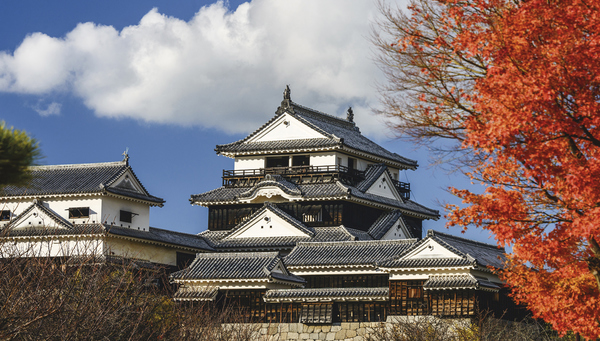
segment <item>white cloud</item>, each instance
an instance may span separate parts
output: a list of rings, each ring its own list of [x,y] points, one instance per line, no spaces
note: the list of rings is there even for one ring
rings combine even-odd
[[[363,131],[378,131],[382,126],[370,117],[370,107],[377,106],[377,96],[373,86],[380,73],[371,60],[372,48],[368,40],[369,27],[377,13],[374,2],[334,0],[322,1],[304,1],[255,0],[230,11],[220,2],[201,8],[189,22],[161,14],[156,8],[148,12],[138,23],[118,31],[112,27],[93,23],[81,23],[62,38],[50,37],[42,33],[28,35],[14,53],[0,52],[0,91],[44,95],[68,91],[81,98],[86,106],[102,117],[128,117],[150,122],[200,125],[232,132],[248,131],[272,116],[281,99],[281,93],[286,83],[291,85],[293,101],[330,113],[342,115],[349,105],[354,105],[356,118]],[[38,111],[42,115],[60,112],[60,105],[53,103],[46,110]]]
[[[33,108],[38,114],[44,117],[49,116],[55,115],[59,115],[61,112],[62,104],[55,102],[53,102],[46,106],[46,109],[42,109],[42,107],[41,103],[39,103],[34,107]]]

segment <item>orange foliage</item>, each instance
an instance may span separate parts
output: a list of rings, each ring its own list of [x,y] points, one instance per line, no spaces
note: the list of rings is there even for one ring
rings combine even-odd
[[[445,76],[449,61],[447,51],[486,70],[468,85],[444,91],[444,97],[458,92],[469,103],[464,111],[455,105],[461,101],[450,102],[442,100],[433,92],[422,91],[418,112],[442,132],[444,125],[455,126],[457,117],[447,118],[448,106],[460,113],[460,125],[455,131],[462,148],[472,154],[470,176],[487,184],[485,193],[479,194],[457,189],[452,189],[468,206],[464,208],[453,206],[449,215],[450,225],[465,227],[472,224],[494,232],[499,244],[513,246],[513,252],[504,277],[513,288],[514,297],[561,332],[572,330],[590,338],[600,337],[600,247],[600,76],[600,2],[588,0],[539,0],[517,1],[491,0],[430,0],[430,4],[439,8],[436,27],[441,33],[433,42],[422,39],[422,29],[429,19],[424,1],[411,7],[410,30],[405,30],[395,47],[400,55],[413,48],[410,56],[417,56],[419,51],[427,51],[420,61],[427,60],[426,73],[434,84],[437,76]],[[424,81],[421,90],[431,85]],[[430,51],[446,51],[437,55]]]

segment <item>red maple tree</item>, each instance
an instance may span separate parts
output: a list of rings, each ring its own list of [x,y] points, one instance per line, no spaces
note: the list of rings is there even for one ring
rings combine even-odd
[[[388,113],[398,119],[397,128],[417,139],[445,138],[454,140],[462,151],[462,166],[468,166],[470,176],[486,184],[485,193],[474,193],[467,190],[451,189],[468,207],[450,206],[450,226],[479,226],[492,231],[500,245],[511,245],[513,251],[503,276],[511,286],[514,297],[561,332],[572,330],[590,338],[600,337],[600,99],[600,2],[585,0],[538,0],[518,1],[496,0],[421,0],[410,5],[410,17],[384,8],[387,19],[387,31],[395,36],[396,41],[384,47],[384,38],[379,38],[378,43],[384,53],[380,63],[392,84],[381,89]]]

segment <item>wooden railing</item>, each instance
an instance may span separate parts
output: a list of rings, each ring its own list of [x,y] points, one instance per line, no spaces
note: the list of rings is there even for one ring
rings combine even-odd
[[[319,166],[310,165],[306,166],[276,167],[253,169],[229,170],[223,170],[223,186],[235,186],[240,180],[261,179],[267,174],[280,175],[286,178],[292,178],[296,179],[309,178],[313,179],[323,177],[341,178],[355,182],[362,180],[365,176],[365,172],[349,168],[345,166],[337,165],[329,165]]]
[[[392,180],[392,182],[401,196],[406,200],[410,199],[410,183],[407,183],[395,180]]]

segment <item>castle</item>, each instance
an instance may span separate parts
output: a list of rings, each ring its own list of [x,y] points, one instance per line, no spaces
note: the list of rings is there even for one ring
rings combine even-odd
[[[127,258],[149,266],[167,266],[172,269],[171,280],[178,288],[173,299],[180,302],[214,301],[218,304],[236,304],[245,308],[246,317],[251,321],[315,324],[338,322],[384,322],[388,317],[430,315],[468,318],[484,308],[500,313],[511,307],[503,284],[493,270],[503,268],[504,250],[495,246],[433,231],[423,232],[423,219],[439,219],[439,212],[410,200],[410,184],[399,181],[401,172],[418,168],[417,162],[387,150],[362,135],[349,108],[345,120],[300,105],[292,101],[289,86],[274,117],[245,138],[235,142],[216,146],[216,153],[234,159],[234,169],[222,172],[222,186],[209,192],[192,195],[190,202],[209,209],[208,231],[193,235],[149,227],[149,207],[164,205],[164,200],[149,194],[129,165],[127,154],[122,162],[32,167],[34,182],[26,188],[6,187],[0,197],[1,208],[0,225],[3,244],[1,257],[67,257],[92,256],[104,259]]]

